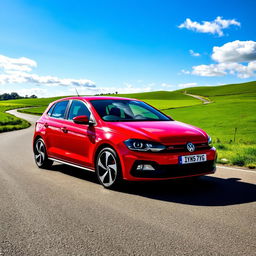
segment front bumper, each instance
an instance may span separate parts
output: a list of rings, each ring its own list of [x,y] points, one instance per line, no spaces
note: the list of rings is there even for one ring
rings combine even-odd
[[[195,163],[183,165],[177,164],[164,165],[160,165],[155,162],[143,161],[135,161],[130,173],[131,173],[132,176],[140,178],[178,178],[192,176],[204,175],[206,173],[214,173],[215,171],[216,166],[215,165],[215,161],[211,160],[212,161],[208,161],[200,163]],[[137,170],[137,166],[141,164],[150,164],[156,170]]]
[[[125,147],[121,146],[123,147],[119,148],[120,155],[119,155],[122,167],[123,173],[123,178],[127,180],[135,181],[150,180],[160,180],[180,178],[194,176],[200,176],[212,173],[216,171],[215,164],[216,158],[217,156],[215,148],[212,148],[191,153],[188,152],[164,153],[137,152],[129,150]],[[179,164],[178,160],[179,156],[186,155],[192,155],[196,154],[207,154],[207,161],[201,163],[183,164],[185,165]],[[149,164],[153,166],[155,170],[153,171],[137,170],[136,167],[140,164]]]

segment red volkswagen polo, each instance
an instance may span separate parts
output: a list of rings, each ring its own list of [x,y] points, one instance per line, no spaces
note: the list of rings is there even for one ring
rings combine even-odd
[[[132,181],[161,180],[205,175],[215,172],[216,149],[212,146],[211,138],[202,130],[193,126],[174,120],[141,100],[113,97],[69,97],[51,103],[45,112],[36,123],[33,144],[35,162],[39,168],[49,168],[54,161],[95,172],[100,183],[107,188],[115,186],[123,179]]]

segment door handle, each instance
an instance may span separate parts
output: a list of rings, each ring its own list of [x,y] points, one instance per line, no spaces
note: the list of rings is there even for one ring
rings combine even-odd
[[[61,127],[61,130],[65,133],[69,132],[67,131],[69,130],[65,127]]]
[[[47,128],[49,126],[48,123],[44,123],[44,127]]]

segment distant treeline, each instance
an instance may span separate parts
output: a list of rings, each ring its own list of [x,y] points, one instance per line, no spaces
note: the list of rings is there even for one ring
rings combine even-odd
[[[30,96],[26,95],[25,97],[21,96],[17,93],[16,92],[12,92],[12,93],[9,94],[9,93],[0,94],[0,100],[7,100],[16,99],[31,98],[37,98],[37,96],[36,95],[32,95]]]
[[[105,93],[95,94],[95,96],[100,96],[107,95],[111,95],[118,94],[118,92],[114,92],[116,93]]]

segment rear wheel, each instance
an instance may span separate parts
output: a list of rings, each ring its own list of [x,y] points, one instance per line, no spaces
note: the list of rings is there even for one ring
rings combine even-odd
[[[34,158],[36,163],[39,168],[43,168],[44,169],[52,167],[53,161],[48,159],[48,157],[44,141],[40,138],[38,139],[37,139],[34,145]]]
[[[96,171],[97,177],[100,183],[106,188],[112,188],[116,187],[120,183],[122,179],[121,174],[121,170],[118,157],[116,153],[112,148],[106,147],[101,150],[98,155],[96,161]]]

